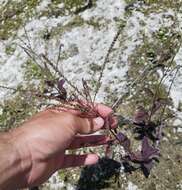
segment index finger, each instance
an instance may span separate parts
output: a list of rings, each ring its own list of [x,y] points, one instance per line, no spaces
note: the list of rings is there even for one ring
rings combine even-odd
[[[110,127],[112,128],[116,128],[118,123],[117,117],[114,117],[113,114],[113,110],[109,107],[105,105],[101,104],[96,104],[95,107],[96,110],[100,116],[104,119],[106,119],[106,117],[109,121]]]
[[[98,112],[101,117],[105,118],[112,114],[113,112],[113,110],[109,107],[103,104],[96,104],[95,107],[96,111]]]

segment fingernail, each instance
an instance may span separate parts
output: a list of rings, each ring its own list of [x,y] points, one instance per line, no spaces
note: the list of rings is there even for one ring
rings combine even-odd
[[[94,119],[94,124],[100,128],[104,126],[104,120],[100,117],[98,117]]]

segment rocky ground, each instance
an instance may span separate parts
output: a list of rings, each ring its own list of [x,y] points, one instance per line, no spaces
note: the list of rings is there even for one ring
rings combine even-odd
[[[149,89],[161,98],[168,99],[170,103],[166,107],[164,116],[166,125],[160,146],[161,154],[159,161],[152,170],[149,177],[145,178],[140,170],[128,174],[118,163],[119,159],[117,155],[118,147],[113,147],[113,154],[116,161],[102,159],[97,165],[88,168],[61,170],[39,189],[92,189],[155,190],[182,190],[182,146],[182,71],[181,67],[182,55],[181,41],[182,1],[164,0],[95,0],[91,1],[75,0],[0,0],[0,74],[1,78],[0,83],[1,88],[0,93],[0,129],[4,131],[17,126],[27,118],[38,111],[45,108],[48,102],[32,95],[35,90],[44,88],[45,77],[35,61],[31,59],[23,50],[21,46],[30,45],[33,51],[40,55],[44,54],[52,61],[56,62],[59,52],[59,45],[63,45],[61,51],[58,67],[71,82],[80,87],[82,77],[95,89],[100,72],[110,45],[117,34],[119,35],[113,47],[110,51],[106,66],[103,75],[101,87],[95,101],[111,105],[122,94],[129,93],[123,97],[123,101],[116,111],[125,117],[131,117],[138,106],[143,106],[147,108],[151,105],[151,97],[144,89]],[[130,135],[131,126],[125,125],[120,125],[121,130]],[[104,153],[102,148],[82,150],[79,151],[97,151],[102,157]],[[165,79],[158,87],[166,66],[169,70]],[[134,140],[132,146],[138,148],[138,142]],[[150,70],[150,74],[145,72],[148,67],[157,69]],[[173,77],[177,67],[178,73]],[[94,95],[94,90],[90,93]]]

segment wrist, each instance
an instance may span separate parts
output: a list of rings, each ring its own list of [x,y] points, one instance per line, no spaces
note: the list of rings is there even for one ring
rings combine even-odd
[[[30,172],[32,165],[32,161],[31,154],[29,150],[29,146],[27,141],[26,140],[26,136],[25,132],[20,129],[22,128],[18,128],[13,131],[12,131],[10,135],[11,137],[11,143],[14,150],[15,151],[19,161],[19,174],[21,177],[21,182],[18,184],[21,184],[21,187],[24,187],[28,185],[27,182],[28,176]]]
[[[5,190],[13,189],[12,190],[22,187],[27,186],[26,176],[31,167],[31,161],[26,144],[22,144],[20,143],[22,138],[16,133],[17,129],[14,130],[6,133],[0,134],[0,161],[1,159],[0,168],[0,173],[2,174],[0,180],[0,189]]]
[[[13,180],[16,175],[16,174],[21,172],[21,166],[20,168],[21,163],[21,160],[19,154],[15,148],[11,141],[12,141],[11,135],[8,131],[7,133],[0,134],[0,158],[1,162],[0,163],[0,171],[1,175],[0,182],[0,189],[4,190],[11,189],[13,186]]]

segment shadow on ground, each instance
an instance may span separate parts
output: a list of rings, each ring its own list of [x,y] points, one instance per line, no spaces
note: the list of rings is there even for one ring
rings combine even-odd
[[[111,177],[117,177],[119,174],[120,169],[121,165],[120,163],[111,159],[107,158],[101,158],[98,163],[94,165],[85,167],[81,172],[80,178],[77,185],[77,190],[98,190],[103,188],[108,187],[108,182]]]

